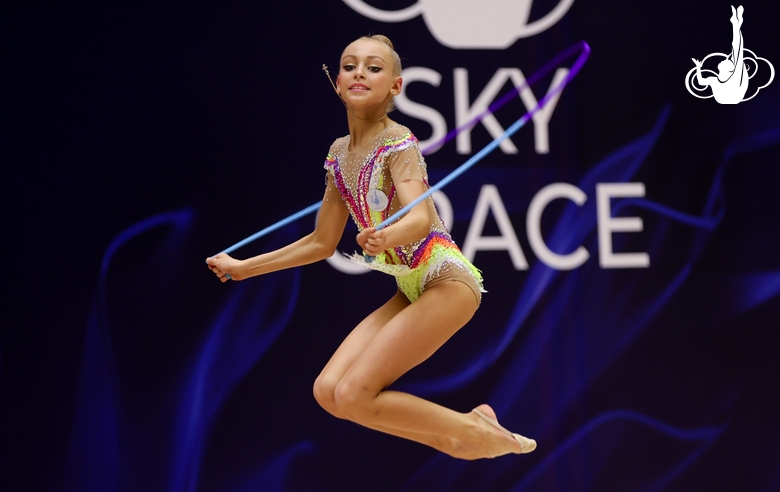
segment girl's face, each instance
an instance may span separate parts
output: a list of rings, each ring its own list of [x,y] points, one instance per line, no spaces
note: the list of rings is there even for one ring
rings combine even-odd
[[[394,74],[393,56],[388,46],[377,41],[368,39],[359,39],[348,46],[342,54],[339,73],[336,82],[340,94],[346,103],[353,107],[360,107],[369,108],[373,106],[381,106],[384,110],[392,97],[400,93],[402,81],[401,77]]]

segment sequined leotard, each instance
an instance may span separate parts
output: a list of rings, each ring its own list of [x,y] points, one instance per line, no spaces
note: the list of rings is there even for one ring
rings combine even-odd
[[[325,195],[326,201],[344,201],[359,230],[369,227],[374,227],[402,207],[396,195],[395,184],[408,180],[420,180],[428,187],[426,166],[415,137],[405,126],[396,124],[387,128],[360,148],[349,151],[350,137],[346,136],[338,139],[332,144],[324,166],[328,173],[328,188]],[[431,226],[429,234],[419,241],[387,250],[370,263],[357,254],[349,258],[365,267],[385,272],[395,277],[399,288],[411,302],[415,301],[426,288],[440,282],[451,280],[463,282],[473,290],[479,304],[483,290],[480,271],[466,259],[456,245],[441,220],[431,198],[426,199]],[[376,211],[371,209],[368,197],[375,190],[380,190],[389,201],[383,209]]]

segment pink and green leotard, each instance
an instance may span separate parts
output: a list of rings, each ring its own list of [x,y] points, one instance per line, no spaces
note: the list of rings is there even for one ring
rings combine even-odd
[[[395,192],[395,184],[408,180],[419,180],[429,187],[425,162],[421,154],[417,140],[406,126],[396,124],[387,128],[360,148],[349,150],[350,136],[341,137],[332,144],[324,166],[330,177],[324,199],[344,202],[359,230],[369,227],[375,227],[402,207]],[[416,301],[425,289],[443,281],[461,281],[472,289],[479,304],[483,290],[481,273],[460,251],[442,222],[431,198],[426,199],[431,226],[427,237],[413,243],[386,250],[369,263],[360,255],[356,254],[348,257],[365,267],[384,272],[394,276],[399,288],[411,302]],[[375,197],[386,198],[386,205]]]

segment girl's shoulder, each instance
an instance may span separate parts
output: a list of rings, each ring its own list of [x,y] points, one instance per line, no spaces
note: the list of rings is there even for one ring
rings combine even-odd
[[[404,125],[397,123],[389,127],[384,130],[384,141],[393,141],[404,140],[417,141],[410,129]]]
[[[396,124],[384,130],[382,139],[377,151],[380,154],[388,154],[412,148],[417,148],[418,144],[417,140],[407,126]]]
[[[349,143],[349,135],[347,135],[338,138],[332,143],[328,153],[334,155],[346,149]]]

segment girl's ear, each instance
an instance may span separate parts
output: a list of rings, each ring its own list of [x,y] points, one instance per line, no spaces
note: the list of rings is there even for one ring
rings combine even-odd
[[[402,89],[403,81],[403,80],[400,76],[395,78],[395,80],[392,85],[390,91],[392,95],[396,96],[400,94]]]

